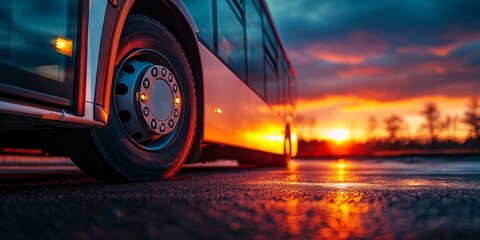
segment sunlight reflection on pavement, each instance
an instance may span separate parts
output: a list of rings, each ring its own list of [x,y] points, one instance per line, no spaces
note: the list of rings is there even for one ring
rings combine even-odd
[[[433,197],[431,193],[440,188],[444,190],[459,189],[480,189],[477,182],[462,182],[425,177],[427,175],[449,172],[457,174],[467,174],[480,173],[479,162],[431,162],[413,164],[397,161],[392,162],[364,161],[353,161],[340,159],[335,161],[293,161],[289,163],[286,178],[274,181],[262,180],[250,182],[255,185],[276,185],[285,189],[284,203],[278,202],[271,202],[270,209],[282,209],[286,212],[281,212],[276,215],[279,219],[286,218],[286,222],[280,225],[289,231],[290,235],[296,236],[299,232],[308,232],[314,236],[328,239],[369,238],[373,236],[389,239],[419,237],[419,229],[412,229],[409,222],[415,211],[416,205],[423,205],[427,208],[416,210],[425,215],[431,215],[429,220],[419,225],[433,227],[428,221],[444,227],[448,232],[448,220],[444,217],[435,219],[436,215],[442,216],[442,212],[438,213],[434,206],[430,206],[421,201],[416,203],[411,200]],[[378,175],[395,173],[402,174],[401,179],[392,180]],[[389,194],[393,191],[400,191],[407,194]],[[322,196],[308,197],[309,193]],[[425,196],[421,196],[424,191],[429,191]]]

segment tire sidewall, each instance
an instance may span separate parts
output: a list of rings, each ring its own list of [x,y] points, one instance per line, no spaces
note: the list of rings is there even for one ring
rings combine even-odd
[[[180,115],[174,139],[161,150],[155,151],[139,146],[125,131],[117,114],[115,97],[111,97],[110,105],[111,107],[107,126],[92,132],[93,138],[101,144],[100,150],[109,164],[123,175],[131,178],[148,179],[160,177],[165,178],[171,177],[180,167],[186,158],[193,142],[196,118],[196,108],[195,87],[188,61],[180,45],[169,31],[160,24],[153,20],[145,17],[135,16],[128,18],[124,27],[116,58],[115,76],[131,54],[142,49],[151,49],[161,54],[164,59],[163,65],[170,69],[176,76],[180,85],[182,101],[182,111]],[[114,94],[115,82],[111,88]]]

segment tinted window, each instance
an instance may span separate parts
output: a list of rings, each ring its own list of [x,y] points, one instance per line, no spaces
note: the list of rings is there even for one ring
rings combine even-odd
[[[276,62],[277,59],[278,57],[276,50],[277,45],[275,35],[271,26],[269,22],[267,17],[264,17],[264,24],[265,38],[264,42],[266,50]]]
[[[269,104],[274,105],[278,104],[279,102],[279,92],[277,72],[276,71],[271,64],[267,62],[266,65],[266,80],[267,94],[266,99]]]
[[[283,115],[285,114],[285,108],[287,100],[287,87],[288,79],[286,70],[283,67],[280,75],[279,88],[279,100],[280,106],[278,110],[282,116]]]
[[[184,0],[184,2],[193,18],[194,18],[195,23],[199,30],[198,37],[211,48],[215,47],[214,46],[214,35],[213,4],[211,0],[204,0],[200,1],[196,0]]]
[[[70,14],[70,5],[76,7],[77,3],[70,4],[69,1],[57,1],[53,0],[33,1],[23,1],[5,0],[0,6],[1,19],[0,26],[0,62],[50,79],[61,82],[65,81],[65,73],[68,62],[72,61],[73,53],[65,55],[58,52],[55,47],[55,42],[58,37],[61,37],[72,43],[76,42],[77,18],[77,14]],[[75,52],[75,45],[73,45],[72,52]]]
[[[263,98],[265,98],[265,91],[264,68],[263,36],[262,25],[262,18],[260,14],[255,5],[259,2],[256,0],[247,0],[245,5],[247,20],[247,45],[248,67],[248,83],[257,94]]]
[[[225,61],[230,67],[240,78],[245,80],[245,52],[244,27],[242,17],[238,15],[242,12],[238,8],[236,4],[226,0],[217,1],[218,35],[218,56]]]
[[[0,82],[22,88],[70,99],[73,95],[73,87],[75,67],[75,58],[77,50],[78,12],[79,1],[75,0],[40,0],[3,0],[0,6],[0,65],[4,74],[0,78]]]

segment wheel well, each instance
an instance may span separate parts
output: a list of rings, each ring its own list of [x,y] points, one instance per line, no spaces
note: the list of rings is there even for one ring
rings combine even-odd
[[[197,116],[197,132],[195,141],[199,143],[200,140],[203,136],[204,116],[203,77],[199,52],[197,44],[197,39],[189,23],[182,12],[174,4],[169,1],[136,0],[129,12],[129,14],[140,14],[145,15],[158,21],[164,25],[176,38],[182,47],[190,64],[195,83],[198,109]]]

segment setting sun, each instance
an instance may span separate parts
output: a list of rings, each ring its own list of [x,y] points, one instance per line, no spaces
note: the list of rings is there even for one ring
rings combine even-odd
[[[343,129],[332,129],[327,133],[327,137],[332,140],[339,144],[344,142],[350,138],[350,134],[347,130]]]

